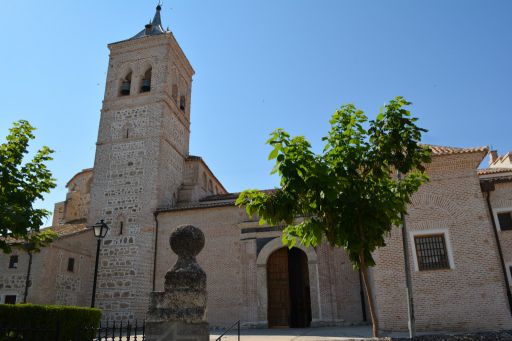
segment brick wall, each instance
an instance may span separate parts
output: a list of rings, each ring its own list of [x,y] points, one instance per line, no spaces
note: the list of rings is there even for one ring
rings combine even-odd
[[[418,330],[490,330],[510,328],[512,323],[506,301],[506,295],[491,225],[479,185],[476,169],[483,156],[477,153],[436,156],[428,169],[431,181],[423,186],[414,197],[406,218],[409,235],[409,255],[411,255],[411,268],[416,316]],[[379,316],[382,329],[403,330],[407,328],[407,315],[405,293],[401,231],[395,228],[387,240],[387,246],[375,252],[377,265],[372,273]],[[427,233],[445,231],[447,240],[450,244],[453,262],[450,269],[442,270],[416,271],[414,263],[413,233]]]
[[[257,222],[248,222],[245,210],[230,206],[213,208],[167,211],[159,214],[159,225],[156,276],[156,290],[163,290],[164,276],[167,270],[172,267],[177,258],[169,248],[169,237],[175,227],[184,224],[191,224],[201,229],[206,236],[206,246],[198,257],[198,262],[207,274],[208,302],[208,321],[213,326],[227,326],[239,319],[247,326],[264,325],[267,321],[263,318],[266,313],[266,301],[260,297],[266,292],[266,285],[260,276],[266,269],[260,269],[257,263],[258,251],[263,252],[262,247],[277,238],[278,243],[273,242],[277,248],[281,246],[280,231],[247,232],[248,226],[258,226]],[[343,250],[334,250],[325,244],[309,252],[316,254],[317,260],[314,264],[309,264],[309,277],[311,289],[311,296],[314,323],[349,323],[362,321],[362,316],[359,289],[358,274],[352,268]],[[315,302],[320,302],[316,308]]]

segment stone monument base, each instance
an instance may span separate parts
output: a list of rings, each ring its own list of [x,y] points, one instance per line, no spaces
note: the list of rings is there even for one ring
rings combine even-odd
[[[209,326],[207,322],[188,323],[183,321],[168,321],[154,322],[148,321],[146,324],[146,329],[145,333],[147,341],[209,341]]]

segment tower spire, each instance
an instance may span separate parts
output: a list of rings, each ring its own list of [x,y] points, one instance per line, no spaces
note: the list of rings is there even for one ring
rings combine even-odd
[[[161,5],[162,5],[160,1],[159,1],[158,5],[157,5],[155,14],[153,19],[152,24],[154,27],[159,26],[161,27],[161,16],[160,18]]]
[[[166,32],[165,31],[162,26],[160,12],[162,7],[162,3],[159,1],[158,5],[156,7],[156,11],[152,21],[150,21],[150,23],[146,25],[144,29],[130,39],[136,39],[144,37],[149,36],[164,34]]]

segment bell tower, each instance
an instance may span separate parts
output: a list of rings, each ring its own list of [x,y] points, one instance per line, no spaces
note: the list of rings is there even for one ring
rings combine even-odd
[[[190,104],[193,69],[171,32],[162,28],[159,5],[152,21],[132,38],[108,45],[110,56],[96,149],[88,223],[92,224],[101,219],[105,220],[111,229],[102,241],[97,286],[96,306],[103,309],[105,319],[126,319],[143,318],[147,311],[152,284],[155,236],[155,222],[153,213],[157,208],[174,206],[177,200],[179,187],[183,182],[185,159],[189,153]]]

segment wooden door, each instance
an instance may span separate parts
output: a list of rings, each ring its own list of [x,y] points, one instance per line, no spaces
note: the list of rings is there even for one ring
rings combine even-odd
[[[271,254],[267,262],[267,272],[268,308],[268,321],[269,327],[285,327],[289,326],[290,314],[289,272],[288,269],[288,248],[281,248]]]
[[[311,322],[311,306],[310,299],[309,276],[307,257],[304,252],[297,248],[291,248],[288,253],[289,261],[288,267],[289,271],[291,310],[290,323],[290,327],[295,328],[300,328],[309,327]]]

